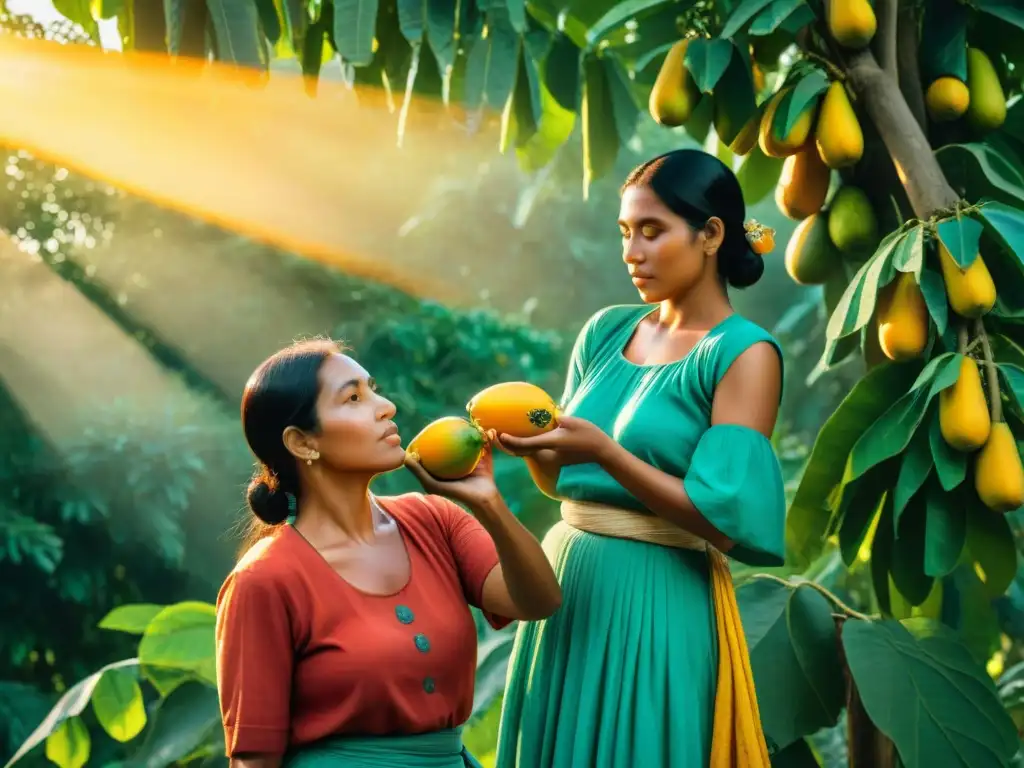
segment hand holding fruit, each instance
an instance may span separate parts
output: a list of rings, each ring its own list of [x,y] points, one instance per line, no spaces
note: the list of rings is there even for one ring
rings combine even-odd
[[[501,447],[513,454],[522,457],[531,456],[541,451],[552,451],[555,459],[560,466],[596,462],[604,452],[605,448],[614,443],[612,438],[591,422],[576,417],[558,416],[555,429],[530,437],[518,437],[506,434],[498,434],[498,441]]]
[[[471,472],[461,478],[450,480],[441,479],[428,472],[421,463],[419,455],[410,450],[406,453],[405,465],[421,484],[427,493],[444,496],[454,501],[461,502],[473,509],[487,504],[499,494],[493,475],[493,466],[491,450],[485,447]]]

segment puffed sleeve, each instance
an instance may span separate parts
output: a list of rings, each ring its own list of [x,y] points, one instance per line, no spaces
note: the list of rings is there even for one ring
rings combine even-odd
[[[731,424],[712,425],[699,440],[684,480],[684,488],[697,510],[717,529],[735,543],[728,556],[750,565],[761,566],[778,566],[784,563],[784,532],[786,505],[781,468],[773,447],[764,435],[748,427]]]
[[[443,523],[450,547],[455,559],[464,593],[469,604],[482,610],[485,618],[492,627],[499,629],[511,623],[511,619],[493,614],[483,609],[482,600],[484,582],[499,561],[496,547],[490,535],[476,519],[454,503],[441,497],[432,497],[439,506],[438,513]]]
[[[221,588],[217,601],[216,642],[218,689],[225,738],[226,752],[229,757],[247,753],[284,754],[288,744],[292,679],[295,653],[286,595],[277,580],[257,571],[242,570],[231,573]]]

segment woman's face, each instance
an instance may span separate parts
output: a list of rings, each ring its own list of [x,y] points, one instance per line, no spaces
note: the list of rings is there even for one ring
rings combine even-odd
[[[716,267],[715,258],[706,253],[706,235],[704,231],[695,232],[689,224],[666,207],[650,188],[632,185],[623,192],[620,208],[619,226],[622,233],[623,257],[634,285],[645,303],[655,303],[684,295],[706,278],[709,268],[713,276]]]
[[[310,436],[314,449],[320,453],[316,463],[322,463],[324,467],[342,473],[374,474],[394,470],[403,464],[405,453],[394,420],[396,405],[376,392],[374,381],[360,364],[346,355],[334,354],[324,360],[319,373],[320,389],[316,406],[320,429],[316,435]]]

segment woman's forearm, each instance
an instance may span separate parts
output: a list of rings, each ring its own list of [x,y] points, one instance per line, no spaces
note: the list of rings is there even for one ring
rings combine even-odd
[[[704,539],[720,550],[727,551],[731,546],[731,542],[707,520],[693,504],[686,491],[682,480],[647,463],[610,439],[597,456],[598,462],[607,473],[655,514]]]
[[[473,513],[491,536],[495,544],[505,586],[509,597],[517,609],[518,615],[507,617],[531,620],[546,618],[555,612],[561,604],[561,589],[550,563],[539,542],[512,513],[499,495],[479,504],[471,505]]]

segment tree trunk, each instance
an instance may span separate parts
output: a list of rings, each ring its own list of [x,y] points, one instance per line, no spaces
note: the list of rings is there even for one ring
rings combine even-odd
[[[937,211],[953,206],[959,198],[944,176],[925,134],[900,90],[898,83],[881,69],[870,50],[865,50],[851,54],[847,60],[848,80],[875,126],[891,157],[914,212],[919,219],[926,219]]]
[[[844,615],[836,614],[834,618],[836,626],[836,637],[840,659],[843,668],[847,694],[846,702],[847,716],[847,743],[849,768],[895,768],[897,753],[893,742],[876,728],[866,713],[847,662],[841,636],[843,627],[848,618]]]

